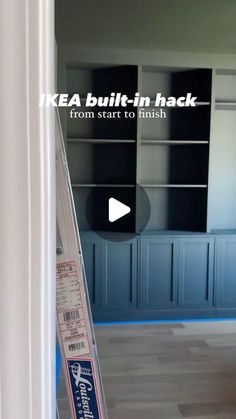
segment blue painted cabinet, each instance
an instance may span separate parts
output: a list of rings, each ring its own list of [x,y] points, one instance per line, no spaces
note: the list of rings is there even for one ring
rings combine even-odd
[[[117,242],[113,242],[108,240],[102,240],[102,247],[101,272],[102,278],[102,309],[105,311],[109,311],[120,312],[137,308],[137,246],[138,238],[130,240]]]
[[[177,285],[178,263],[178,250],[177,241],[175,238],[155,237],[146,237],[141,239],[141,274],[140,283],[141,295],[140,295],[142,307],[146,309],[155,309],[176,307],[177,303]]]
[[[163,234],[142,234],[134,238],[120,236],[121,241],[114,241],[102,238],[93,233],[83,231],[81,238],[91,304],[95,320],[103,321],[136,320],[162,318],[181,318],[227,316],[236,314],[236,235],[221,236],[213,235],[191,235],[178,234],[172,236]]]
[[[92,310],[99,310],[101,306],[101,271],[100,267],[101,261],[101,242],[100,238],[95,235],[91,233],[82,233],[81,236],[82,249],[83,253],[86,275],[88,290],[89,292],[90,302]]]
[[[214,262],[214,238],[209,237],[194,237],[179,239],[180,252],[179,265],[179,292],[178,305],[182,308],[199,309],[213,306],[213,284]]]
[[[236,236],[232,237],[216,237],[216,283],[217,297],[216,299],[217,307],[224,308],[232,308],[236,309]]]

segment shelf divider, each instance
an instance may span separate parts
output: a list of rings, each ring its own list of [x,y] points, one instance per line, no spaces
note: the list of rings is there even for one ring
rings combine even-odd
[[[144,188],[207,188],[207,185],[205,184],[142,184],[140,185]]]
[[[210,106],[211,104],[211,102],[209,101],[197,101],[195,102],[196,106]],[[156,109],[165,108],[169,109],[176,108],[181,108],[185,109],[185,107],[183,106],[169,106],[165,105],[165,106],[156,107]],[[153,98],[151,98],[150,102],[150,106],[143,106],[142,108],[150,108],[151,106],[154,107],[155,105],[155,101],[157,101]],[[143,95],[144,97],[147,96],[148,98],[148,95]],[[139,108],[141,108],[142,107],[140,105]],[[190,108],[192,108],[191,106]]]
[[[227,105],[230,106],[236,106],[236,100],[234,101],[220,100],[216,100],[215,103],[215,105],[220,105],[224,106],[222,105],[227,106]]]
[[[209,140],[170,140],[143,140],[145,139],[141,140],[141,144],[143,145],[147,144],[148,145],[156,145],[160,144],[173,145],[192,145],[205,144],[209,144]]]
[[[215,101],[215,110],[236,110],[236,101]]]
[[[87,138],[89,139],[81,138],[69,138],[68,136],[67,141],[68,144],[72,143],[95,144],[110,144],[129,143],[134,143],[137,142],[133,139],[129,140],[117,139],[95,139]]]
[[[136,185],[134,184],[96,184],[90,183],[92,184],[76,183],[72,183],[72,187],[75,188],[94,188],[98,187],[103,188],[135,188]]]

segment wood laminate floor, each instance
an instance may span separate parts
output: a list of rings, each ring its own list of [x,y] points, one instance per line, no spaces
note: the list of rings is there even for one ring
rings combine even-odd
[[[181,418],[202,419],[229,419],[236,418],[236,321],[226,321],[222,322],[200,322],[169,324],[152,324],[125,326],[96,326],[96,334],[102,370],[109,415],[109,419],[177,419]],[[59,403],[61,414],[61,419],[69,419],[65,398],[65,389],[62,384],[59,393]]]

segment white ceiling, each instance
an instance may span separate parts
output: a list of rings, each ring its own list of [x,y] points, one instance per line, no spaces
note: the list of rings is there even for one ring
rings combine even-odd
[[[56,35],[58,44],[71,44],[83,47],[101,47],[151,49],[179,51],[200,52],[236,54],[236,0],[56,0]]]

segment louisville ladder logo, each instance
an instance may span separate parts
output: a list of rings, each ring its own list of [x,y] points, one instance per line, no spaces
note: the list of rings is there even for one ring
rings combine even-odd
[[[96,392],[94,380],[93,376],[92,361],[90,360],[79,361],[71,360],[67,360],[68,367],[73,395],[74,406],[76,414],[76,419],[100,419],[100,418],[96,396]]]

